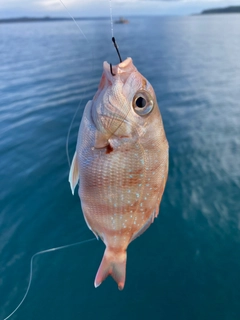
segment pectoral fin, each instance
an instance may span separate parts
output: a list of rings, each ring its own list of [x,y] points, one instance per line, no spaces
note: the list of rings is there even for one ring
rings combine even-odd
[[[76,150],[72,161],[70,170],[69,175],[69,180],[72,193],[73,194],[74,194],[74,190],[78,182],[79,178],[79,174],[78,163],[77,161]]]
[[[94,148],[98,149],[103,148],[104,148],[109,144],[108,139],[108,137],[104,134],[97,130],[95,136],[95,143]]]

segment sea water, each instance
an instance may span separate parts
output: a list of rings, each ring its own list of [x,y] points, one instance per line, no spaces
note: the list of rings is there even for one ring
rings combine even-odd
[[[32,284],[28,296],[21,307],[12,318],[18,320],[122,319],[205,320],[219,319],[240,320],[240,108],[240,15],[217,16],[159,17],[133,18],[128,25],[114,25],[114,33],[123,59],[130,56],[139,70],[152,84],[156,93],[170,147],[169,177],[161,205],[159,216],[148,230],[128,247],[126,286],[122,292],[118,291],[116,284],[110,276],[97,290],[92,284],[103,254],[104,246],[101,241],[94,241],[83,245],[45,254],[34,259]],[[65,149],[67,132],[72,118],[81,100],[81,104],[70,135],[69,144],[70,158],[74,153],[79,125],[85,104],[95,94],[102,72],[102,64],[105,59],[114,65],[119,62],[111,41],[110,20],[79,22],[90,44],[83,38],[73,22],[60,22],[5,24],[0,25],[0,319],[4,318],[18,305],[25,293],[28,283],[31,256],[38,251],[92,238],[83,218],[78,195],[72,196],[68,181],[68,165]]]

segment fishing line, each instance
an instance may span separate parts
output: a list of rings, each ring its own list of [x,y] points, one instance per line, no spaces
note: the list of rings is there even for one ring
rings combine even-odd
[[[27,296],[31,286],[33,274],[33,261],[35,257],[43,254],[51,252],[68,248],[75,246],[80,245],[96,240],[96,238],[91,238],[93,239],[90,239],[75,243],[58,247],[53,248],[37,252],[31,257],[30,266],[30,273],[28,286],[26,291],[22,299],[16,308],[5,318],[2,320],[6,320],[9,319],[12,315],[16,313],[17,309],[18,310],[25,300]]]
[[[82,99],[81,99],[77,108],[72,119],[68,130],[66,142],[66,153],[69,166],[70,168],[71,164],[69,154],[68,148],[69,144],[69,138],[70,134],[73,124],[73,123],[80,108],[82,101]]]
[[[6,320],[13,316],[21,306],[25,300],[29,292],[31,286],[33,275],[33,262],[35,257],[51,252],[66,249],[75,246],[85,244],[92,241],[96,240],[96,238],[91,238],[93,239],[90,239],[75,243],[58,247],[52,248],[35,253],[31,258],[30,263],[30,270],[29,281],[26,292],[25,293],[22,299],[15,309],[6,317],[2,320]],[[92,56],[92,71],[94,68],[94,56],[92,48],[85,34],[78,24],[65,5],[62,0],[59,0],[79,30],[90,47]],[[70,162],[68,148],[70,132],[71,132],[72,126],[78,112],[82,102],[82,99],[81,99],[72,119],[68,130],[66,145],[66,150],[69,167],[70,167]]]
[[[110,15],[110,19],[111,27],[112,39],[114,36],[113,26],[113,22],[112,7],[112,0],[109,0],[109,5]]]
[[[59,0],[67,12],[68,14],[71,18],[75,24],[82,34],[83,36],[90,46],[91,48],[91,46],[86,36],[76,21],[69,11],[65,4],[64,4],[62,0]]]
[[[87,42],[90,48],[92,57],[92,66],[91,64],[92,72],[94,69],[94,57],[93,50],[90,43],[87,38],[85,34],[78,24],[75,19],[69,11],[67,7],[62,0],[59,0],[62,5],[67,12],[70,17],[73,21]],[[81,99],[77,108],[71,121],[68,131],[66,140],[66,144],[65,149],[66,147],[66,153],[69,167],[71,166],[71,162],[70,160],[68,147],[69,145],[69,139],[73,123],[80,108],[82,101],[82,99]],[[84,93],[86,91],[85,89]]]
[[[25,300],[29,292],[31,286],[33,275],[33,264],[34,258],[43,254],[49,253],[55,251],[62,250],[75,246],[80,245],[96,240],[96,238],[93,238],[79,242],[58,247],[56,247],[40,251],[36,253],[31,257],[30,264],[30,269],[29,280],[27,288],[25,293],[22,299],[15,309],[6,317],[2,320],[6,320],[13,316],[21,306]],[[92,59],[93,62],[92,67],[92,71],[94,68],[94,56],[92,48],[85,34],[69,11],[65,4],[64,4],[62,0],[59,0],[77,27],[87,42],[91,49]],[[72,119],[67,133],[66,150],[67,158],[69,166],[70,168],[70,161],[68,149],[69,143],[69,138],[70,134],[73,124],[82,102],[82,99],[81,99]],[[110,0],[109,0],[110,12],[111,32],[112,36],[112,40],[119,56],[121,62],[121,58],[119,53],[118,48],[115,42],[113,27],[112,5],[112,1]]]

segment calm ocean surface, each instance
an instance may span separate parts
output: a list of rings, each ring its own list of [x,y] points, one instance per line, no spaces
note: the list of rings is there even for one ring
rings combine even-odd
[[[170,147],[170,172],[158,219],[144,234],[129,246],[128,253],[126,286],[122,292],[118,291],[116,284],[110,277],[96,290],[92,284],[103,254],[104,246],[100,240],[39,256],[34,259],[32,285],[24,303],[11,319],[20,320],[122,319],[203,320],[240,320],[240,57],[240,15],[219,16],[201,16],[166,18],[133,18],[128,25],[114,25],[115,36],[123,58],[130,56],[139,70],[152,84],[157,95]],[[68,181],[68,165],[65,148],[67,134],[70,123],[81,99],[83,100],[72,129],[69,142],[70,158],[74,152],[78,128],[85,104],[96,93],[104,59],[116,65],[118,58],[112,45],[109,21],[85,21],[79,23],[92,47],[86,41],[72,22],[59,22],[0,25],[0,320],[4,319],[18,305],[25,293],[28,285],[31,256],[38,251],[93,238],[84,221],[77,193],[72,197]]]

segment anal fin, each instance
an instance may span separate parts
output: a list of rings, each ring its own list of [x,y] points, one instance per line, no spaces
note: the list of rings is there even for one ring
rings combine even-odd
[[[146,231],[151,224],[152,223],[153,223],[155,216],[155,210],[154,210],[148,219],[145,223],[139,230],[134,233],[132,237],[130,242],[132,242],[134,240]]]

